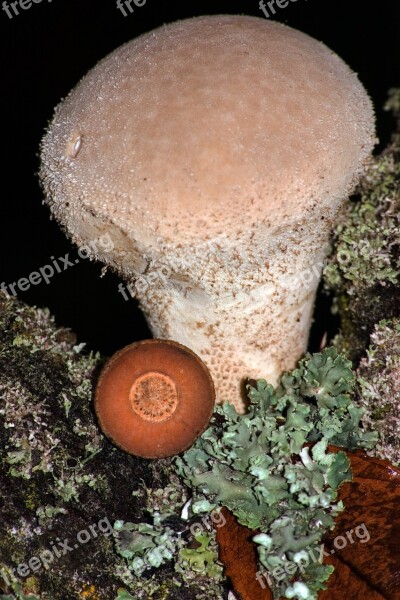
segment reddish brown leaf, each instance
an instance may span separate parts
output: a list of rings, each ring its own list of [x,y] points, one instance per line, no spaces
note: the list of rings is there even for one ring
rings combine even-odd
[[[232,585],[236,593],[240,596],[241,600],[272,600],[272,594],[265,580],[261,577],[261,583],[257,580],[256,575],[258,570],[257,561],[257,554],[255,546],[251,539],[254,534],[251,530],[239,524],[234,516],[224,507],[223,512],[227,523],[222,527],[217,528],[217,540],[219,544],[220,550],[219,558],[225,567],[225,575],[231,579]]]
[[[334,565],[335,571],[328,583],[328,590],[319,594],[319,600],[400,600],[400,470],[393,467],[385,461],[368,457],[362,452],[348,453],[351,462],[354,482],[341,485],[340,496],[346,507],[343,513],[339,516],[335,530],[331,532],[325,543],[325,551],[331,554],[325,561]],[[268,588],[263,588],[256,577],[258,569],[256,551],[251,539],[255,533],[240,525],[227,509],[223,509],[227,524],[217,530],[217,537],[220,547],[220,558],[226,567],[225,571],[241,600],[272,600],[272,595]],[[265,586],[265,579],[259,578]]]
[[[393,467],[385,461],[368,457],[360,452],[348,454],[352,466],[353,482],[344,484],[340,489],[340,497],[344,502],[346,507],[337,520],[337,527],[330,534],[326,543],[327,550],[334,553],[334,565],[337,572],[328,583],[328,590],[321,595],[321,600],[341,600],[345,597],[357,599],[384,599],[396,600],[400,599],[400,470]],[[343,544],[343,549],[337,549]],[[366,529],[364,533],[363,523]]]
[[[333,556],[324,561],[327,564],[332,564],[335,570],[328,582],[328,590],[319,593],[319,600],[343,600],[347,598],[350,600],[385,600],[388,596],[384,596],[369,586],[367,582],[363,581],[362,577],[358,577],[356,583],[354,579],[356,575],[349,565],[348,565],[337,556]]]

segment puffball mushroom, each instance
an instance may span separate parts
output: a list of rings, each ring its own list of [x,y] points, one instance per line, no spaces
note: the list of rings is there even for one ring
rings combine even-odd
[[[215,403],[215,390],[209,371],[203,362],[189,349],[175,342],[166,340],[145,340],[125,347],[114,355],[106,365],[101,374],[97,385],[95,397],[95,409],[102,430],[112,441],[124,451],[146,458],[159,458],[175,455],[190,447],[207,426],[211,418]]]
[[[112,253],[92,252],[115,269],[132,285],[143,274],[149,285],[137,286],[137,296],[155,337],[174,339],[195,351],[211,369],[219,402],[227,400],[243,411],[242,389],[245,378],[264,378],[275,384],[282,371],[292,368],[306,349],[318,281],[334,221],[366,165],[375,141],[373,107],[355,73],[325,45],[292,28],[260,18],[226,15],[195,18],[163,26],[123,45],[97,64],[58,107],[42,143],[41,179],[51,211],[77,244],[83,244],[107,232],[115,242]]]

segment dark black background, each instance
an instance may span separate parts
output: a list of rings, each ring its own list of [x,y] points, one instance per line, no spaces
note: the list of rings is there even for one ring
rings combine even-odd
[[[42,205],[42,193],[37,179],[39,142],[55,106],[96,62],[118,46],[139,34],[174,20],[203,14],[242,13],[263,17],[256,0],[205,1],[201,0],[187,2],[181,6],[164,0],[147,0],[145,5],[125,18],[116,7],[116,0],[43,0],[11,19],[0,9],[0,25],[2,50],[1,69],[2,109],[1,113],[2,179],[0,222],[0,282],[12,283],[49,263],[50,256],[77,255],[54,221],[50,221],[48,208]],[[392,125],[391,117],[382,110],[388,88],[399,84],[400,50],[400,3],[396,0],[383,0],[368,4],[355,0],[297,0],[284,9],[278,10],[275,19],[297,28],[322,41],[340,55],[357,73],[372,97],[376,108],[381,146],[387,141]],[[77,333],[79,341],[88,342],[88,347],[110,354],[127,343],[149,336],[145,323],[134,301],[125,302],[117,290],[119,279],[110,273],[100,279],[101,264],[82,261],[78,265],[54,277],[48,286],[44,283],[18,294],[20,299],[31,304],[49,307],[59,324],[69,327]],[[333,327],[326,301],[320,299],[312,342],[315,346],[324,331]]]

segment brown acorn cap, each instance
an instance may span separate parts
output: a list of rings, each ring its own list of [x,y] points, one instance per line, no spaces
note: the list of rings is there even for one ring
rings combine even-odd
[[[186,347],[173,341],[156,339],[137,342],[127,346],[118,352],[109,360],[101,374],[97,386],[95,397],[95,409],[102,430],[118,447],[129,453],[146,458],[159,458],[175,455],[190,447],[206,428],[211,418],[215,402],[215,393],[213,381],[207,368],[198,356]]]

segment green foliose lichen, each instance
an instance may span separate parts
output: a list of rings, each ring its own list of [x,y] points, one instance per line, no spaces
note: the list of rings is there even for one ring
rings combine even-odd
[[[218,561],[218,548],[215,537],[215,531],[209,533],[203,532],[195,534],[194,539],[194,543],[196,547],[191,547],[187,546],[180,549],[178,555],[178,559],[174,569],[178,572],[181,573],[186,582],[192,580],[197,576],[201,576],[217,580],[222,580],[223,576],[223,567]]]
[[[400,273],[400,134],[396,133],[387,149],[379,156],[373,159],[366,173],[359,185],[355,196],[344,212],[334,234],[332,254],[324,271],[325,289],[334,295],[334,310],[341,318],[341,330],[335,341],[335,345],[341,350],[346,351],[351,359],[359,359],[367,347],[370,334],[375,324],[383,319],[400,317],[400,299],[399,295]],[[386,108],[394,112],[398,119],[400,115],[400,90],[392,90]]]
[[[140,584],[139,579],[169,562],[175,573],[173,579],[178,587],[184,582],[188,584],[198,580],[204,589],[216,594],[218,583],[224,581],[222,565],[218,561],[218,550],[215,537],[215,532],[210,524],[205,521],[202,525],[197,524],[194,532],[190,534],[190,518],[193,514],[189,507],[185,518],[180,517],[183,506],[187,499],[185,492],[178,480],[162,489],[145,490],[147,497],[147,512],[151,522],[134,523],[118,521],[114,524],[114,534],[117,552],[125,559],[127,568],[134,576],[133,582]],[[222,597],[222,588],[216,598]],[[205,525],[209,531],[204,531]]]
[[[354,403],[355,378],[349,361],[333,348],[328,348],[324,352],[306,356],[293,372],[285,374],[276,390],[261,379],[248,387],[250,402],[249,411],[244,415],[237,414],[233,406],[227,404],[217,407],[210,426],[190,449],[175,459],[176,470],[195,491],[194,512],[224,506],[234,513],[241,524],[261,532],[254,540],[258,544],[261,567],[271,570],[294,561],[298,553],[319,542],[325,533],[334,526],[334,519],[344,507],[337,499],[337,490],[342,482],[351,480],[350,465],[345,453],[327,451],[328,443],[352,449],[373,447],[377,434],[365,432],[360,423],[363,410]],[[299,584],[307,587],[309,598],[315,598],[331,571],[331,567],[311,565],[304,568]],[[272,584],[275,597],[284,596],[289,588],[290,576]]]
[[[114,525],[117,552],[124,558],[127,559],[127,566],[135,575],[140,577],[144,571],[159,567],[166,562],[173,559],[182,543],[181,539],[173,529],[163,524],[158,513],[153,516],[153,524],[143,523],[125,523],[122,521],[117,521]]]

